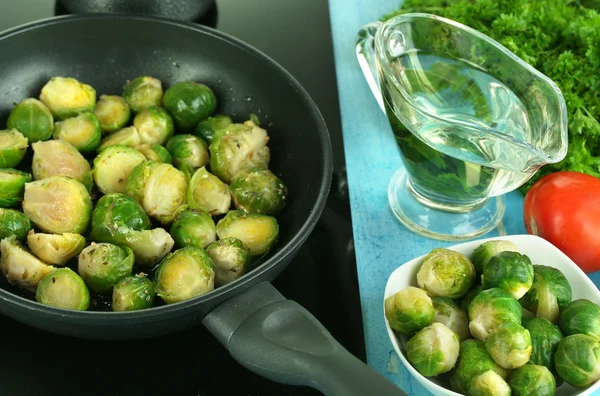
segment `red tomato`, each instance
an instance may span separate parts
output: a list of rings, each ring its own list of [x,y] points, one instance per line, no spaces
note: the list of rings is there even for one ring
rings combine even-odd
[[[562,171],[545,176],[536,182],[526,195],[524,205],[524,221],[528,233],[540,236],[554,245],[573,260],[584,272],[589,273],[600,270],[600,179],[581,173],[576,172]]]

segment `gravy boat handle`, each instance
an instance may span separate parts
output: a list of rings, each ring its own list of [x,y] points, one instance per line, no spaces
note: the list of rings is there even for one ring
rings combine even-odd
[[[375,21],[363,26],[358,33],[355,47],[357,59],[365,78],[370,88],[382,111],[385,113],[385,109],[380,86],[379,76],[377,68],[377,57],[375,49],[375,42],[376,34],[379,28],[383,23],[379,21]]]

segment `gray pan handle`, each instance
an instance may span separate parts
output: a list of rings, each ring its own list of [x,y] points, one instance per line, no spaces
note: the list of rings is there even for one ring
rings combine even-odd
[[[357,396],[378,395],[403,396],[407,394],[402,390],[347,351],[342,345],[338,343],[317,319],[307,310],[295,302],[284,298],[269,282],[263,282],[237,295],[224,303],[207,315],[203,321],[204,326],[224,345],[238,362],[252,371],[274,381],[294,385],[305,385],[319,390],[327,396]]]

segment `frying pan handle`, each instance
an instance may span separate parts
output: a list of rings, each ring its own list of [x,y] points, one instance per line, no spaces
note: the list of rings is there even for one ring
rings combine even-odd
[[[219,306],[205,317],[203,323],[229,351],[238,362],[252,371],[272,380],[287,384],[309,386],[319,390],[328,396],[407,395],[402,390],[347,351],[342,345],[338,343],[317,319],[307,310],[295,302],[284,298],[269,282],[263,282],[241,293]]]

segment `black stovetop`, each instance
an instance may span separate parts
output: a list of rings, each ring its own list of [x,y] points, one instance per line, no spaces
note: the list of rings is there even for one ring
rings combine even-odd
[[[303,249],[274,284],[287,298],[297,301],[311,311],[348,350],[363,360],[365,356],[348,197],[345,185],[343,148],[327,0],[217,0],[216,6],[198,22],[228,33],[262,50],[293,74],[312,96],[327,122],[334,150],[334,177],[330,196],[322,217]],[[320,393],[308,388],[280,385],[253,374],[236,363],[217,341],[202,327],[150,340],[114,342],[89,341],[64,337],[42,332],[0,315],[0,333],[4,340],[0,355],[0,394],[4,396],[104,395],[109,396],[165,395],[174,396],[221,395],[225,396],[316,395]],[[53,0],[0,0],[0,31],[28,22],[65,13]]]

